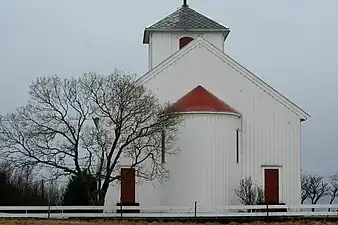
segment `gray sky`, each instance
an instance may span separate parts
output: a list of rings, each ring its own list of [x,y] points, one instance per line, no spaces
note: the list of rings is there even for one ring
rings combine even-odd
[[[189,0],[189,5],[196,10],[229,27],[231,31],[226,43],[226,53],[235,59],[310,113],[312,117],[303,126],[302,149],[302,168],[327,175],[338,170],[338,121],[336,117],[338,113],[337,87],[338,81],[338,30],[338,0],[314,0],[254,0]],[[142,43],[143,29],[175,10],[182,4],[182,0],[131,0],[127,1],[113,0],[60,0],[56,1],[36,0],[25,1],[21,0],[7,0],[0,3],[0,113],[5,113],[26,102],[28,86],[36,77],[57,74],[61,76],[77,76],[89,71],[108,73],[116,67],[126,71],[142,74],[147,71],[147,48]]]

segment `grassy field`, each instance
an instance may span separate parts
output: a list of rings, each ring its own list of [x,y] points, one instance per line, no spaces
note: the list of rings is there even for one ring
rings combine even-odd
[[[193,225],[197,223],[193,223],[165,222],[167,223],[161,222],[155,222],[149,223],[145,222],[121,221],[80,221],[81,220],[72,221],[44,220],[0,220],[0,225],[163,225]],[[277,225],[320,225],[324,224],[331,225],[338,225],[338,221],[336,222],[323,221],[305,220],[300,221],[276,222],[270,224]],[[230,225],[241,225],[239,224],[246,225],[267,225],[267,222],[259,221],[248,223],[227,223]],[[208,225],[216,225],[216,223],[202,223]]]

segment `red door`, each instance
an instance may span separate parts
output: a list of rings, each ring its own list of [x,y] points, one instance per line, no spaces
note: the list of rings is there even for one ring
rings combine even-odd
[[[135,170],[132,168],[122,168],[121,171],[121,203],[135,203]]]
[[[279,173],[278,169],[265,169],[265,202],[268,204],[278,204],[279,202]]]

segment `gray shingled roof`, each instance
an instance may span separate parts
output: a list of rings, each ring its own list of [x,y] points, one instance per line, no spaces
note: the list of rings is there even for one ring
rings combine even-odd
[[[177,10],[149,27],[145,28],[144,35],[143,43],[149,43],[149,33],[155,31],[205,31],[203,32],[212,31],[216,31],[223,32],[227,35],[230,29],[216,22],[201,14],[187,6],[183,5]]]

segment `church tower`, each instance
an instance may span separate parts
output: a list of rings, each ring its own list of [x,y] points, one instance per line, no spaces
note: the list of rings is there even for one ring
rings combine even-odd
[[[143,43],[148,45],[149,69],[150,70],[177,51],[179,50],[192,41],[200,36],[203,37],[224,52],[224,43],[230,31],[228,28],[212,20],[189,7],[187,0],[183,0],[183,5],[174,12],[149,27],[145,28],[144,32]]]

